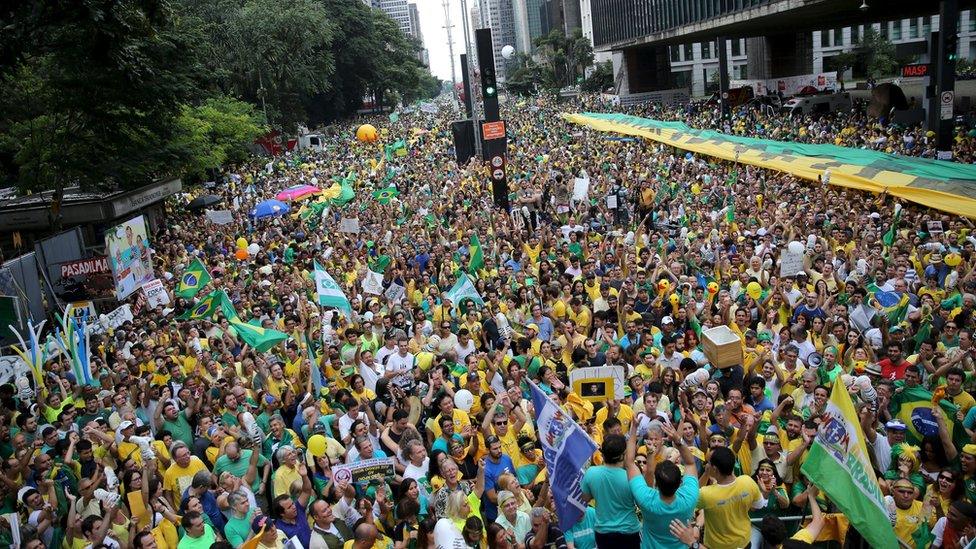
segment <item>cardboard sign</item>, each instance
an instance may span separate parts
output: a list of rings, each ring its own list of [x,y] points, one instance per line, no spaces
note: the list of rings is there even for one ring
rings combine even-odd
[[[570,374],[570,382],[576,393],[586,400],[601,402],[611,399],[623,398],[625,393],[626,377],[626,370],[620,366],[600,366],[598,367],[586,367],[574,369]]]
[[[135,318],[132,313],[130,304],[125,304],[100,318],[97,322],[89,323],[89,328],[92,333],[103,333],[108,329],[115,329],[121,326],[127,321],[131,321]]]
[[[344,233],[349,233],[358,234],[360,231],[359,221],[358,218],[341,218],[339,225],[339,232]]]
[[[219,225],[229,224],[233,222],[233,216],[231,210],[206,210],[205,214],[210,222]]]
[[[941,220],[934,221],[927,221],[927,231],[931,236],[935,236],[940,235],[945,231]]]
[[[590,178],[574,178],[573,196],[573,200],[578,201],[582,201],[587,199],[590,182]]]
[[[386,291],[384,295],[388,300],[394,303],[399,303],[403,298],[405,294],[405,287],[396,283],[392,283]]]
[[[146,298],[146,302],[149,308],[154,308],[161,305],[165,306],[170,303],[170,298],[161,280],[157,278],[144,284],[142,288]]]
[[[379,295],[383,293],[383,275],[369,270],[362,282],[362,287],[364,292],[375,295]]]
[[[788,277],[795,276],[798,272],[803,272],[804,266],[804,254],[802,253],[797,254],[792,252],[785,248],[781,253],[780,258],[780,277]]]
[[[394,465],[394,458],[376,458],[360,461],[355,463],[335,466],[332,467],[333,479],[335,483],[340,484],[343,482],[354,483],[367,483],[374,480],[380,480],[385,481],[393,478],[395,474]]]

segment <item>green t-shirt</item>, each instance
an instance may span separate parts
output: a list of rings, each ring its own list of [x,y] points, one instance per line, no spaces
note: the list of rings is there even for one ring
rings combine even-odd
[[[596,519],[594,530],[599,533],[633,533],[641,531],[641,524],[636,515],[636,505],[627,476],[627,471],[620,467],[614,467],[602,466],[591,466],[584,474],[581,484],[582,493],[589,495],[598,502],[596,509]]]
[[[186,416],[186,411],[180,411],[177,416],[176,420],[172,421],[164,419],[163,424],[163,429],[168,430],[172,435],[174,440],[182,441],[192,448],[193,446],[193,432]]]
[[[240,457],[234,462],[225,454],[218,457],[214,466],[214,475],[218,477],[225,471],[230,473],[239,478],[243,478],[247,471],[252,451],[251,449],[245,449],[240,451]],[[258,457],[257,464],[259,471],[250,487],[253,492],[257,493],[260,486],[262,477],[259,470],[269,461],[262,455]]]
[[[228,519],[224,529],[226,540],[230,543],[232,547],[238,547],[252,536],[251,528],[251,524],[254,514],[254,510],[250,510],[244,518],[238,518],[234,516]]]
[[[187,535],[183,536],[178,545],[178,549],[210,549],[211,545],[216,542],[216,537],[213,529],[210,525],[205,523],[204,526],[204,534],[198,538],[193,538]]]

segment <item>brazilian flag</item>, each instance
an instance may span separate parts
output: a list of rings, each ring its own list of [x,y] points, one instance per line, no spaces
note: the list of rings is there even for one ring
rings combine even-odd
[[[906,388],[892,396],[889,406],[889,412],[907,426],[907,434],[906,438],[909,443],[920,446],[922,438],[926,436],[938,436],[939,432],[937,420],[933,414],[933,393],[920,386]],[[947,396],[939,399],[938,406],[942,410],[950,436],[960,449],[968,440],[965,429],[955,416],[959,408]]]
[[[190,299],[196,296],[198,292],[212,280],[211,276],[204,265],[199,258],[195,258],[189,265],[184,272],[179,281],[175,292],[180,298]]]
[[[238,316],[229,322],[236,330],[239,338],[252,348],[262,353],[267,351],[272,348],[280,342],[288,339],[288,335],[279,331],[265,328],[241,321]]]
[[[471,274],[475,274],[484,267],[484,260],[482,247],[477,234],[473,234],[470,240],[469,251],[469,259],[467,271]]]
[[[399,195],[399,191],[394,187],[389,187],[375,191],[374,191],[372,196],[381,204],[385,205],[390,203],[393,198]]]
[[[199,319],[210,318],[219,311],[221,310],[224,302],[229,300],[223,290],[217,290],[208,294],[176,319],[181,320],[195,320]]]

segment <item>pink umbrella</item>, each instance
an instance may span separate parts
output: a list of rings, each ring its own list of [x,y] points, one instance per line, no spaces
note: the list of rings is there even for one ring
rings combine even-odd
[[[283,201],[297,201],[323,192],[319,188],[311,185],[297,185],[285,189],[276,195],[276,199]]]

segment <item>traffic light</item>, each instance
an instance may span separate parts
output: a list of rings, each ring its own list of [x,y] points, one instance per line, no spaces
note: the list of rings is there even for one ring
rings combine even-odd
[[[497,85],[494,70],[486,70],[488,71],[483,71],[482,76],[483,93],[486,98],[495,97],[497,94]]]
[[[958,57],[958,33],[950,33],[946,35],[944,44],[945,50],[945,59],[950,62],[956,61]]]

